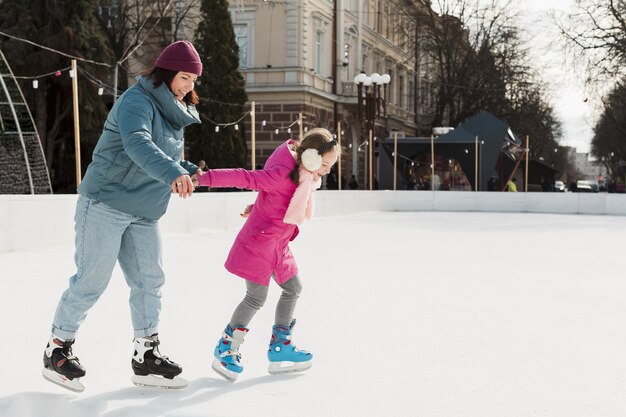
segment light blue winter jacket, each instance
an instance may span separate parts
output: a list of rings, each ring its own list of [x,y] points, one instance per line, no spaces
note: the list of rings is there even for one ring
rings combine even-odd
[[[195,123],[200,123],[199,116],[194,106],[188,105],[186,111],[181,107],[165,83],[155,89],[149,79],[137,77],[138,83],[122,94],[111,110],[104,124],[104,129],[94,150],[92,160],[78,189],[80,194],[89,198],[103,202],[109,206],[126,213],[154,220],[158,219],[165,213],[171,194],[171,183],[181,174],[194,174],[198,166],[180,159],[184,141],[183,136],[185,126]]]

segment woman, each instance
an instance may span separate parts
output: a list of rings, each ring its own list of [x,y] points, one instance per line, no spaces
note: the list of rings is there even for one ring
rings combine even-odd
[[[199,54],[189,41],[177,41],[165,48],[157,59],[153,68],[142,73],[136,85],[128,89],[115,103],[104,124],[104,129],[93,153],[92,161],[78,190],[79,195],[75,217],[76,273],[70,278],[69,287],[62,295],[52,325],[52,334],[45,350],[43,375],[46,379],[78,392],[85,389],[79,379],[87,373],[72,351],[75,336],[87,313],[106,289],[117,260],[131,290],[130,299],[131,317],[134,330],[133,381],[136,385],[181,388],[188,383],[177,376],[183,371],[180,366],[159,353],[158,327],[161,304],[161,288],[164,283],[158,220],[165,213],[172,191],[182,198],[190,197],[195,189],[190,176],[198,173],[198,166],[179,159],[183,149],[183,131],[185,126],[200,122],[195,106],[199,102],[193,84],[203,71]]]

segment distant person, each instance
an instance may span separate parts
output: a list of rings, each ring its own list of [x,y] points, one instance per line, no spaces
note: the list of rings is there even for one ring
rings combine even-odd
[[[570,183],[570,187],[569,188],[571,192],[576,192],[578,191],[577,182],[578,181],[574,180]]]
[[[352,174],[350,180],[348,184],[350,190],[354,190],[358,189],[358,183],[354,174]]]
[[[440,190],[441,188],[441,180],[439,175],[437,174],[435,174],[434,177],[434,190]]]
[[[326,180],[326,189],[331,190],[337,190],[338,188],[338,178],[337,174],[335,170],[331,170],[331,172],[327,175]]]
[[[162,264],[161,241],[158,221],[166,211],[172,192],[183,198],[191,196],[195,189],[191,177],[199,172],[197,165],[179,159],[184,146],[184,127],[201,121],[194,106],[200,101],[194,90],[195,82],[202,72],[202,62],[191,42],[178,40],[163,50],[152,68],[141,73],[136,84],[122,94],[110,111],[83,180],[80,185],[75,217],[75,251],[76,273],[69,279],[69,286],[60,299],[52,324],[51,335],[43,356],[45,378],[73,391],[84,391],[84,385],[79,381],[87,372],[72,351],[76,335],[90,308],[96,303],[107,287],[116,263],[120,265],[130,290],[130,311],[134,337],[131,364],[134,375],[132,380],[136,385],[157,387],[182,388],[188,383],[177,377],[182,371],[182,367],[160,353],[158,337],[162,290],[165,280]],[[98,342],[102,352],[98,356],[108,362],[108,345],[118,341],[107,336],[107,329],[100,329],[101,338]]]
[[[245,279],[246,295],[234,311],[215,348],[212,368],[227,380],[235,381],[244,369],[240,360],[239,348],[248,332],[249,323],[266,301],[272,277],[283,290],[276,308],[267,357],[270,363],[268,371],[273,374],[303,371],[311,367],[312,356],[309,352],[297,349],[292,340],[292,331],[296,322],[293,315],[302,287],[296,262],[289,248],[289,243],[300,233],[297,225],[312,217],[314,191],[321,186],[321,177],[329,173],[338,158],[340,149],[329,130],[317,128],[308,131],[299,142],[290,140],[279,146],[270,156],[262,170],[250,171],[242,169],[211,169],[199,177],[199,184],[214,187],[233,187],[258,190],[257,200],[241,214],[247,219],[232,246],[225,264],[226,269],[233,274]]]
[[[408,176],[406,188],[408,190],[416,190],[417,188],[417,178],[415,174],[413,173]]]
[[[517,192],[517,180],[514,176],[512,179],[508,181],[507,186],[507,191],[510,192]]]
[[[491,176],[488,181],[487,186],[488,184],[488,191],[498,191],[498,181],[496,177],[495,176]]]

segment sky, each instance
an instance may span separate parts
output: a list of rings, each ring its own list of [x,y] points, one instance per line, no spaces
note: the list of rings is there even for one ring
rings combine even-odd
[[[550,87],[549,97],[557,115],[562,122],[563,134],[561,144],[576,147],[578,152],[589,152],[590,143],[593,136],[593,127],[596,116],[593,106],[598,99],[588,92],[581,80],[584,74],[578,74],[563,64],[564,60],[562,46],[562,40],[556,29],[548,20],[548,13],[566,14],[574,5],[574,0],[522,0],[524,21],[529,36],[532,40],[529,45],[531,49],[532,65],[541,69],[541,77]]]
[[[610,216],[466,212],[377,212],[315,219],[304,224],[291,247],[300,268],[303,290],[296,312],[293,343],[314,353],[313,366],[307,373],[273,377],[267,373],[266,349],[279,290],[273,284],[265,306],[254,318],[242,349],[245,371],[236,383],[228,383],[211,370],[212,350],[235,306],[243,298],[244,282],[225,271],[222,266],[237,230],[164,235],[164,267],[167,274],[160,331],[161,351],[182,365],[190,385],[184,390],[163,391],[135,388],[131,383],[132,332],[127,304],[128,290],[117,266],[108,290],[90,312],[77,337],[74,350],[87,370],[84,392],[76,395],[41,378],[41,358],[56,304],[73,270],[73,245],[58,245],[0,254],[0,321],[3,330],[0,417],[249,417],[479,416],[484,417],[622,417],[626,404],[623,389],[626,385],[626,282],[618,271],[623,270],[622,246],[626,217]]]

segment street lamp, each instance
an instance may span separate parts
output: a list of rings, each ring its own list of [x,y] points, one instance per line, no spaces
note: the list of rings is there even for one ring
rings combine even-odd
[[[369,178],[369,189],[372,190],[372,157],[373,139],[372,137],[376,118],[381,117],[381,105],[383,110],[382,116],[387,118],[386,104],[385,99],[381,93],[381,85],[385,91],[383,91],[385,98],[387,86],[390,82],[391,78],[389,74],[382,74],[374,73],[369,76],[362,72],[354,77],[354,82],[357,86],[358,104],[358,113],[360,121],[364,115],[368,136]]]

